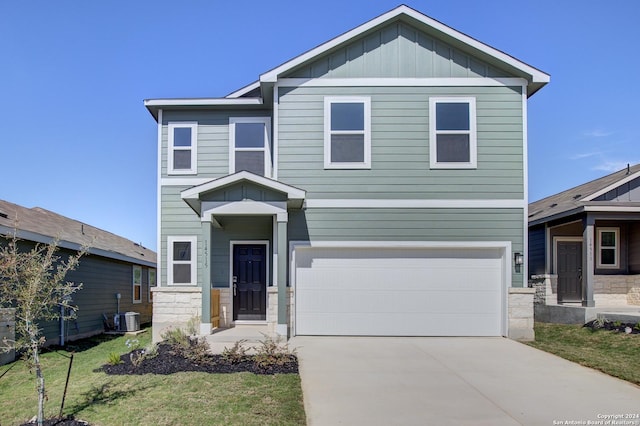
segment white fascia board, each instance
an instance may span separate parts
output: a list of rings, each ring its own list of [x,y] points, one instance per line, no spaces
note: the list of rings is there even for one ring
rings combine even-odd
[[[258,185],[264,186],[279,192],[286,193],[289,199],[304,199],[306,196],[306,192],[297,188],[293,187],[271,179],[256,175],[246,171],[242,171],[237,173],[213,180],[201,185],[182,191],[181,195],[182,199],[196,199],[202,193],[217,189],[243,180],[252,182]]]
[[[223,106],[244,105],[262,105],[264,101],[260,98],[183,98],[172,98],[168,99],[148,99],[143,102],[146,108],[155,107],[163,108],[165,107],[188,106],[214,106],[219,105]]]
[[[279,75],[336,47],[376,27],[401,15],[405,15],[452,38],[517,69],[530,76],[533,83],[547,83],[551,80],[549,75],[527,64],[520,61],[509,55],[460,32],[405,5],[402,5],[355,28],[301,55],[261,75],[260,82],[277,82]]]
[[[377,241],[290,241],[290,247],[295,248],[396,248],[459,248],[463,249],[474,248],[511,248],[511,241]]]
[[[632,213],[636,213],[640,212],[640,206],[613,206],[609,205],[605,206],[596,206],[590,205],[584,207],[584,211],[588,212],[613,213],[626,213],[624,212]]]
[[[260,87],[260,81],[256,81],[252,83],[227,95],[226,98],[238,98],[243,95],[252,91]]]
[[[305,207],[310,208],[524,208],[528,205],[525,200],[511,199],[483,200],[462,200],[432,199],[428,200],[420,199],[307,199],[305,202]]]
[[[616,188],[637,178],[640,177],[640,171],[632,174],[600,190],[581,199],[580,201],[591,201],[596,198]]]
[[[515,86],[520,87],[527,87],[527,81],[523,78],[516,77],[494,78],[484,78],[480,77],[478,78],[355,78],[351,79],[345,78],[285,78],[278,81],[277,87],[374,87],[378,86],[391,87],[511,87]]]

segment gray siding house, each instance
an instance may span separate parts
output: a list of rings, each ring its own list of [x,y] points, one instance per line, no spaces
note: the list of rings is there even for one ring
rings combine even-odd
[[[26,250],[38,243],[47,244],[58,238],[59,254],[62,256],[75,252],[85,245],[90,247],[88,254],[81,258],[78,268],[67,275],[66,280],[83,284],[83,288],[74,294],[73,301],[78,308],[76,319],[66,321],[40,323],[47,344],[57,344],[69,340],[73,340],[104,332],[104,314],[111,320],[116,312],[138,312],[140,323],[150,323],[152,316],[152,305],[150,288],[156,284],[156,253],[129,240],[111,233],[41,208],[26,208],[0,199],[0,245],[16,233]]]
[[[582,306],[586,308],[640,306],[640,163],[603,177],[529,204],[529,271],[534,279],[543,285],[546,305]]]
[[[166,327],[200,317],[202,335],[218,325],[266,324],[278,335],[383,335],[416,336],[460,335],[530,337],[532,333],[532,290],[526,288],[527,206],[527,100],[550,80],[547,74],[405,6],[400,6],[259,76],[259,80],[223,98],[147,99],[144,104],[158,124],[159,176],[159,285],[154,291],[154,338]]]

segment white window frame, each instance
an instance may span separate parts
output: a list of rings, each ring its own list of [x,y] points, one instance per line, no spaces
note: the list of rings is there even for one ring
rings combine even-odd
[[[603,227],[601,228],[597,228],[597,239],[596,243],[597,247],[596,263],[596,267],[600,269],[618,269],[620,264],[619,259],[620,245],[620,241],[619,237],[620,235],[619,228],[615,227]],[[602,247],[601,243],[602,239],[602,232],[614,232],[615,244],[613,247]],[[602,264],[602,249],[604,248],[609,250],[613,249],[615,262],[614,264]]]
[[[371,169],[371,97],[338,96],[336,97],[324,97],[324,169]],[[331,162],[331,136],[334,134],[363,134],[364,138],[364,162]],[[364,106],[364,129],[361,131],[331,131],[331,105],[335,103],[362,103]]]
[[[142,267],[138,265],[133,265],[132,270],[132,304],[138,304],[142,303],[142,292],[143,286],[142,271]],[[136,299],[136,290],[137,286],[139,289],[139,299]],[[136,283],[136,272],[138,272],[139,279],[139,283]]]
[[[168,122],[168,169],[167,173],[170,175],[192,175],[197,174],[197,133],[198,127],[197,122]],[[191,128],[191,147],[178,147],[174,146],[174,130],[178,128]],[[174,169],[174,151],[186,151],[191,150],[191,169]]]
[[[236,151],[264,151],[264,167],[265,177],[272,178],[271,142],[271,117],[229,117],[229,173],[232,174],[236,172],[235,167],[235,155]],[[265,131],[264,148],[236,148],[235,143],[235,125],[239,123],[260,123],[265,125]]]
[[[197,242],[197,236],[169,236],[167,239],[167,282],[169,286],[197,286],[197,261],[198,257]],[[175,242],[189,242],[191,245],[191,261],[177,261],[173,260],[173,246]],[[191,283],[173,283],[173,268],[174,264],[190,264],[191,278]]]
[[[429,97],[429,137],[430,169],[477,169],[477,131],[476,108],[476,101],[475,97]],[[437,161],[437,134],[469,134],[469,147],[470,151],[469,162],[441,162]],[[437,130],[436,125],[436,105],[439,103],[465,103],[469,105],[469,130]]]
[[[153,293],[151,292],[151,288],[157,286],[157,273],[156,269],[152,268],[148,268],[148,301],[151,303],[153,300]],[[153,275],[153,279],[152,281],[152,277]]]

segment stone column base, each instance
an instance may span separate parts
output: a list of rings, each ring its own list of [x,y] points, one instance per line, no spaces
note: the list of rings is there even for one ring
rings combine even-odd
[[[534,326],[534,306],[533,301],[536,290],[533,288],[521,288],[513,287],[509,288],[508,301],[508,336],[510,339],[524,341],[531,341],[535,339]]]

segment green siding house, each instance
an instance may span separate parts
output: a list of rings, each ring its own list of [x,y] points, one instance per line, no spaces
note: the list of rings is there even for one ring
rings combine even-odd
[[[223,98],[149,99],[144,104],[158,124],[159,174],[159,285],[154,291],[154,335],[157,339],[164,328],[200,317],[202,335],[214,328],[260,323],[278,335],[382,335],[415,336],[462,335],[532,337],[533,295],[526,285],[527,213],[527,99],[549,82],[549,75],[406,6],[400,6],[259,76],[257,81]]]

